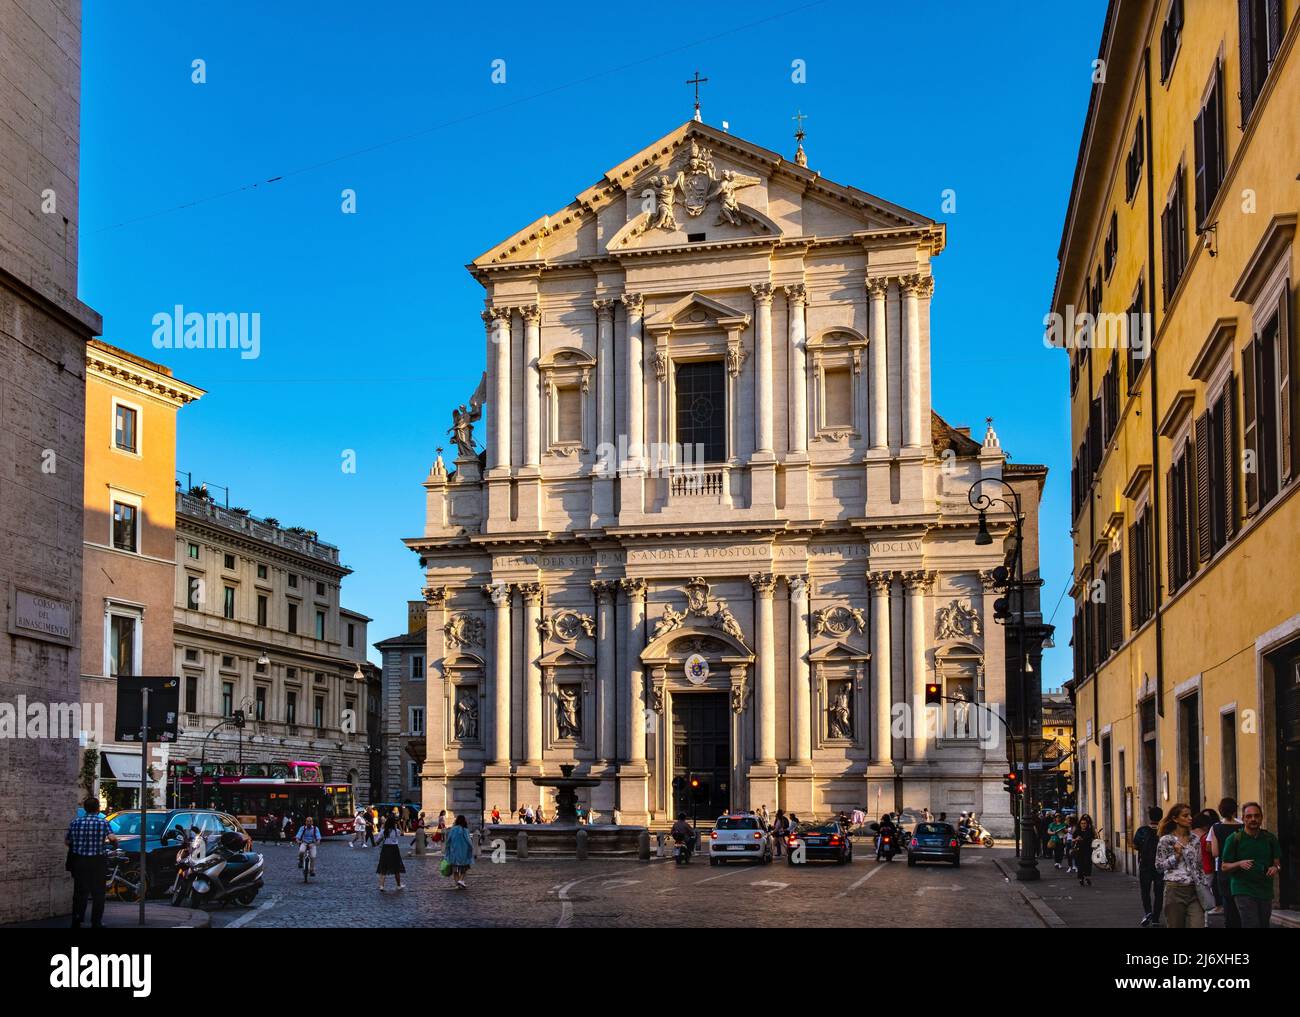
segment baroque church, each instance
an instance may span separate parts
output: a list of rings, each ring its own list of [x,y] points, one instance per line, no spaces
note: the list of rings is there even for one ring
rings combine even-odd
[[[602,778],[584,800],[595,822],[648,823],[693,809],[678,777],[699,779],[696,805],[702,818],[730,809],[785,808],[805,818],[842,809],[976,811],[994,832],[1009,831],[1007,700],[1024,663],[1010,626],[994,622],[994,569],[1003,563],[1012,514],[1005,500],[988,509],[992,543],[976,543],[980,519],[968,494],[980,478],[1003,478],[1024,496],[1026,575],[1037,575],[1037,510],[1046,468],[1009,465],[990,424],[982,443],[931,410],[930,323],[934,259],[945,247],[944,225],[811,170],[801,144],[791,160],[694,119],[613,167],[568,205],[528,225],[475,259],[469,269],[485,289],[486,366],[478,392],[454,413],[455,464],[437,458],[427,479],[425,534],[406,540],[426,573],[428,667],[423,809],[480,816],[542,801],[531,779],[573,764],[576,775]],[[1035,586],[1030,600],[1029,682],[1037,690],[1043,628]],[[925,708],[926,684],[938,683],[944,702]],[[980,485],[993,498],[1005,494],[997,482]]]

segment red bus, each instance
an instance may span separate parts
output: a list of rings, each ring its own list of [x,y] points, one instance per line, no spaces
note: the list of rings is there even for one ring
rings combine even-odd
[[[313,761],[294,760],[268,763],[246,763],[216,762],[203,764],[201,778],[199,765],[181,761],[170,762],[168,768],[168,795],[170,808],[211,808],[234,815],[250,835],[265,838],[273,834],[267,818],[274,813],[279,823],[287,813],[300,821],[306,815],[312,815],[324,836],[351,835],[355,806],[352,785],[324,782],[320,764]]]

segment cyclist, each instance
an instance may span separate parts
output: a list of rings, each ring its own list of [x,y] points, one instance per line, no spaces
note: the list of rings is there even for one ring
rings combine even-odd
[[[295,835],[294,840],[299,846],[298,868],[303,868],[305,864],[310,866],[309,872],[314,873],[317,846],[321,841],[321,835],[319,830],[315,825],[312,816],[308,815]]]

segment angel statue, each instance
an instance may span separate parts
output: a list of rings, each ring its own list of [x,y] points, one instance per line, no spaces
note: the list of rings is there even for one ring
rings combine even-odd
[[[469,401],[468,408],[465,403],[453,411],[453,426],[448,432],[459,453],[458,458],[475,458],[478,454],[472,432],[473,424],[481,418],[486,392],[486,371]]]
[[[714,184],[706,200],[719,199],[719,217],[715,224],[729,223],[738,226],[743,224],[744,215],[741,211],[735,195],[735,191],[755,185],[761,182],[759,177],[741,174],[727,169]]]
[[[673,206],[676,199],[676,192],[684,185],[684,175],[679,171],[675,176],[659,175],[650,177],[646,185],[654,192],[656,199],[656,210],[646,224],[646,228],[658,228],[666,230],[675,230],[679,228],[673,213]]]

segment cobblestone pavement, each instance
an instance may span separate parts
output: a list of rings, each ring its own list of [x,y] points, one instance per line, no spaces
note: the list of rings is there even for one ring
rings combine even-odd
[[[908,867],[902,858],[884,865],[873,861],[868,842],[860,843],[858,857],[851,865],[817,864],[793,867],[780,860],[765,866],[745,862],[713,867],[700,855],[688,866],[676,866],[671,860],[633,861],[510,860],[494,865],[487,857],[477,860],[468,879],[469,890],[459,891],[438,874],[439,856],[405,857],[407,890],[379,893],[375,871],[379,850],[349,848],[345,842],[328,842],[320,848],[317,877],[304,885],[292,848],[267,848],[267,884],[252,908],[214,910],[212,927],[432,927],[436,926],[561,927],[696,927],[825,925],[931,927],[1043,927],[1043,922],[993,863],[994,855],[1012,855],[1005,849],[965,850],[959,870],[944,865]]]

